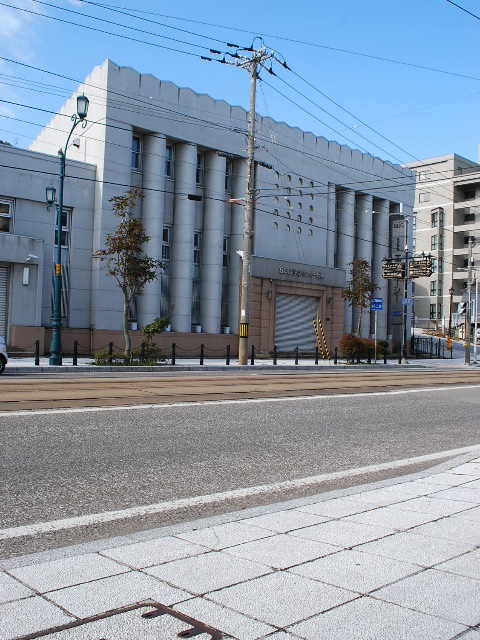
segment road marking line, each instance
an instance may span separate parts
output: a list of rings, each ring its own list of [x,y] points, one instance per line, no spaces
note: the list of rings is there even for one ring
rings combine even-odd
[[[440,392],[454,390],[460,390],[480,388],[480,384],[470,385],[463,384],[456,386],[440,387],[430,388],[432,387],[400,390],[391,390],[380,392],[349,393],[285,397],[279,398],[253,398],[218,400],[177,402],[171,403],[166,402],[155,404],[119,405],[103,407],[80,407],[74,408],[4,411],[0,411],[0,418],[11,416],[11,417],[84,413],[95,412],[143,410],[165,408],[194,407],[227,404],[246,404],[322,400],[361,397],[370,397],[390,395],[401,395],[415,393]]]
[[[321,483],[387,470],[398,469],[420,463],[431,462],[472,452],[480,451],[480,445],[454,449],[416,457],[336,472],[298,479],[233,490],[224,492],[169,501],[119,510],[81,516],[22,526],[8,528],[0,530],[0,540],[31,536],[82,527],[102,524],[144,516],[171,512],[183,508],[188,508],[231,500],[310,486]]]

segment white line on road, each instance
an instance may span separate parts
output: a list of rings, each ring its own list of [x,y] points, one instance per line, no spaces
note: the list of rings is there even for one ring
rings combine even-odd
[[[144,410],[171,408],[193,407],[217,405],[253,404],[266,403],[321,400],[364,397],[372,397],[390,395],[402,395],[406,394],[440,392],[455,390],[462,390],[480,388],[478,384],[474,385],[462,384],[463,385],[451,386],[432,387],[397,390],[390,390],[379,392],[369,392],[333,394],[268,398],[245,398],[222,400],[194,401],[167,403],[154,403],[131,405],[119,405],[102,407],[84,407],[53,409],[6,411],[0,411],[0,418],[7,417],[34,416],[43,415],[87,413],[96,412]]]
[[[31,536],[86,526],[96,526],[110,522],[163,513],[215,503],[225,502],[230,500],[306,487],[334,480],[338,480],[386,470],[397,469],[421,463],[430,462],[453,457],[463,454],[480,451],[480,444],[411,458],[309,477],[239,489],[224,492],[169,501],[119,510],[87,515],[16,527],[0,530],[0,540]]]

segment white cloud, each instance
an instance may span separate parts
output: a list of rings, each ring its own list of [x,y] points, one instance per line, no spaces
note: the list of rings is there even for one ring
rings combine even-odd
[[[15,5],[18,9],[2,6],[0,6],[0,23],[2,26],[2,49],[9,55],[17,59],[25,62],[30,61],[34,58],[34,51],[35,45],[39,42],[36,33],[40,18],[21,10],[26,9],[34,12],[38,11],[36,4],[30,0],[11,0],[11,4]]]

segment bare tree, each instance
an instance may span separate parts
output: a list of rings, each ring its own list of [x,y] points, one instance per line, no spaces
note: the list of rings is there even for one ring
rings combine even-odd
[[[361,326],[363,309],[367,308],[370,304],[371,299],[378,287],[372,279],[371,276],[369,263],[364,258],[354,258],[354,260],[347,265],[351,267],[349,271],[351,278],[346,287],[341,292],[342,298],[348,301],[350,307],[354,307],[359,309],[359,319],[357,329],[357,336],[361,337]]]
[[[114,214],[120,221],[113,233],[106,235],[105,248],[97,251],[93,254],[93,258],[105,263],[107,275],[115,277],[123,296],[123,329],[125,341],[125,359],[129,362],[131,355],[131,341],[129,331],[128,315],[130,305],[136,296],[141,295],[146,284],[156,278],[158,270],[163,267],[163,263],[145,254],[143,247],[150,240],[140,220],[133,215],[138,199],[143,197],[139,189],[135,187],[120,196],[114,197],[110,200]]]

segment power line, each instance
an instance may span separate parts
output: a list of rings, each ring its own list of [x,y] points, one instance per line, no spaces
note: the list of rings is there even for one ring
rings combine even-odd
[[[451,0],[448,0],[446,1],[474,18],[478,20],[480,20],[480,16],[477,15],[473,13],[456,3]]]
[[[317,42],[311,42],[271,33],[256,32],[246,29],[213,23],[165,14],[140,10],[129,7],[116,7],[120,9],[146,15],[156,16],[178,21],[212,27],[219,29],[226,29],[231,31],[275,39],[302,45],[365,58],[418,69],[477,81],[480,81],[480,77],[470,76],[465,74],[414,63],[346,49],[321,44]],[[103,8],[115,9],[111,5],[89,2],[89,4],[96,4]],[[80,2],[85,2],[88,0],[80,0]]]

